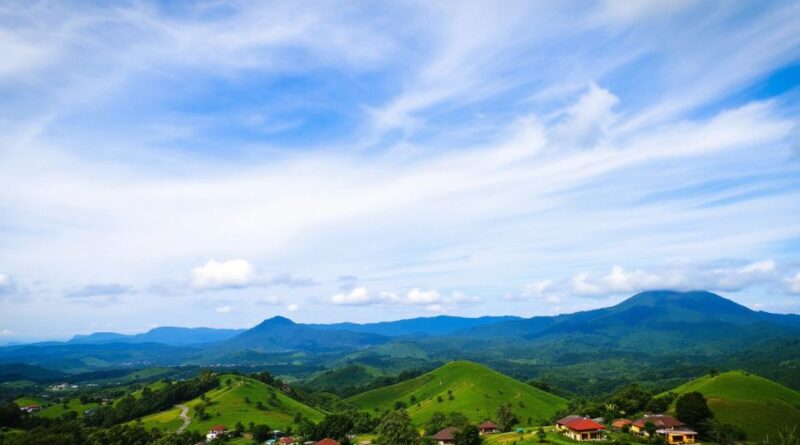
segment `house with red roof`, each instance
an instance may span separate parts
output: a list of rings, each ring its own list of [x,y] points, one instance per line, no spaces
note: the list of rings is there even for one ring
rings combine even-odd
[[[455,433],[458,432],[458,428],[453,427],[449,427],[440,431],[432,437],[435,442],[439,445],[455,445]]]
[[[214,425],[210,430],[208,434],[207,432],[206,439],[209,441],[217,439],[227,434],[229,432],[224,425]]]
[[[315,445],[339,445],[341,444],[337,441],[333,439],[327,438],[317,441]]]
[[[577,441],[588,441],[603,440],[605,427],[601,424],[589,418],[578,416],[569,416],[559,419],[556,423],[556,430],[560,431],[566,436]]]
[[[478,427],[480,435],[489,434],[494,434],[500,432],[499,427],[491,421],[487,421],[482,423]]]
[[[297,443],[296,439],[290,436],[286,436],[288,437],[282,437],[278,439],[278,443],[282,445],[289,445]]]
[[[30,414],[41,410],[41,406],[37,404],[32,404],[21,407],[20,410],[26,413]]]
[[[646,415],[640,419],[632,423],[630,428],[631,432],[645,436],[648,435],[646,428],[647,423],[651,423],[655,426],[657,430],[666,430],[679,429],[685,427],[684,423],[672,416],[660,414],[655,415]]]
[[[621,419],[616,419],[612,422],[612,426],[614,429],[621,430],[626,426],[630,425],[634,422],[628,419],[620,418]]]

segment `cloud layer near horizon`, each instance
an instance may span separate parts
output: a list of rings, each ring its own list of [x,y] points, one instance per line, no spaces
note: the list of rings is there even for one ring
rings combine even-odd
[[[490,9],[477,2],[359,4],[344,8],[317,3],[207,2],[179,5],[144,2],[111,8],[101,4],[37,3],[0,6],[0,48],[10,57],[0,70],[0,299],[0,328],[24,337],[85,332],[102,323],[124,332],[154,325],[242,326],[282,312],[305,321],[368,321],[437,312],[471,315],[510,313],[529,315],[598,307],[640,290],[663,288],[716,290],[754,308],[800,312],[800,151],[798,70],[800,5],[793,1],[758,4],[682,1],[610,1],[582,4],[506,1]]]

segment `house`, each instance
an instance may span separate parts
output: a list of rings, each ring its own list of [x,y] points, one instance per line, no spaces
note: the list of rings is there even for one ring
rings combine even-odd
[[[214,440],[222,436],[226,435],[228,431],[225,426],[221,425],[214,425],[206,436],[207,440]]]
[[[621,419],[616,419],[612,422],[612,426],[614,429],[621,430],[627,426],[632,424],[634,422],[628,419],[620,418]]]
[[[660,429],[656,431],[656,434],[664,437],[669,445],[685,444],[694,444],[697,440],[697,432],[683,428],[678,429]]]
[[[497,425],[490,421],[485,421],[487,422],[484,422],[478,426],[479,432],[481,435],[498,433],[500,431],[498,426]]]
[[[285,437],[281,437],[278,441],[279,444],[284,445],[288,445],[295,444],[297,441],[293,437],[289,436]]]
[[[453,427],[449,427],[440,431],[432,437],[435,442],[439,445],[455,445],[455,433],[458,432],[458,428]]]
[[[339,445],[339,442],[333,439],[327,438],[317,441],[315,445]]]
[[[562,431],[566,430],[566,424],[570,422],[575,420],[584,419],[584,417],[583,416],[575,415],[571,415],[560,419],[556,421],[556,425],[555,426],[557,431]]]
[[[632,423],[630,428],[631,432],[641,435],[646,436],[648,435],[645,428],[647,423],[652,423],[657,429],[664,430],[668,430],[679,429],[685,426],[684,423],[672,416],[660,414],[658,415],[646,415],[642,418]]]
[[[556,428],[570,438],[577,441],[588,441],[603,440],[605,427],[601,424],[596,422],[591,419],[578,416],[570,416],[571,420],[566,418],[558,420]]]
[[[41,410],[41,406],[37,404],[31,404],[21,407],[20,406],[20,410],[24,412],[29,414],[40,411]]]

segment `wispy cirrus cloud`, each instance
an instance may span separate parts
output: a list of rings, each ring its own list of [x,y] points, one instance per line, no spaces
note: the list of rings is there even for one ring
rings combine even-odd
[[[290,309],[312,321],[410,316],[428,310],[478,315],[496,311],[533,314],[539,307],[528,300],[496,302],[523,289],[567,310],[605,303],[601,294],[630,292],[652,286],[712,287],[780,311],[800,310],[784,292],[792,288],[800,238],[796,87],[790,83],[800,52],[800,7],[792,1],[757,3],[596,1],[576,7],[569,2],[506,1],[488,10],[481,2],[356,4],[344,7],[314,3],[189,3],[166,8],[156,1],[110,6],[99,3],[8,4],[0,8],[0,48],[13,55],[0,71],[0,270],[13,271],[14,283],[43,289],[15,305],[14,332],[56,325],[66,328],[102,318],[121,326],[154,322],[153,314],[179,313],[190,324],[216,324],[215,307],[232,307],[227,324]],[[114,309],[69,304],[67,316],[50,311],[46,302],[76,288],[75,283],[127,283],[137,291],[135,305],[119,295]],[[772,258],[775,271],[740,271],[750,262],[725,262],[724,258]],[[338,296],[339,302],[318,311],[319,295]],[[453,288],[482,301],[460,302]],[[703,265],[696,272],[677,264]]]

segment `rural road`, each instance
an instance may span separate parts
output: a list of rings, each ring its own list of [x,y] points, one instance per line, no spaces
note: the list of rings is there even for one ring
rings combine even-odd
[[[190,425],[191,419],[188,415],[189,408],[185,405],[177,405],[181,410],[179,417],[185,422],[177,429],[176,433],[181,433]]]

